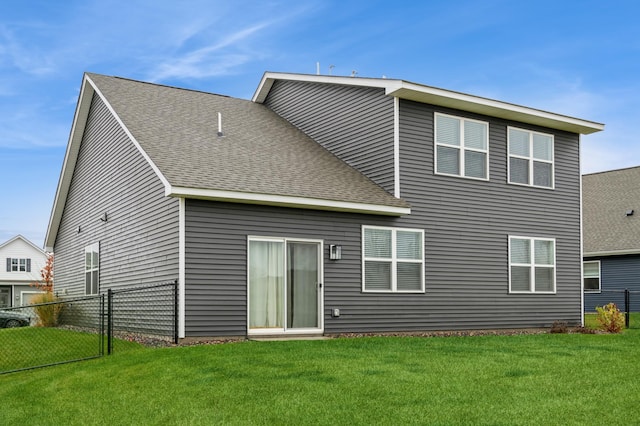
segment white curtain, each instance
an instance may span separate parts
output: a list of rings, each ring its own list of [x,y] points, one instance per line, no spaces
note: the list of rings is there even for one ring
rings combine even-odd
[[[284,260],[284,251],[283,242],[263,241],[249,241],[249,314],[250,328],[283,328]]]

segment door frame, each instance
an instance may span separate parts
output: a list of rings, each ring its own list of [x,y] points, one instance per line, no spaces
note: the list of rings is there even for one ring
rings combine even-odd
[[[13,299],[13,294],[14,288],[13,290],[13,285],[0,285],[1,290],[2,289],[6,289],[8,290],[9,298],[8,303],[10,304],[6,307],[12,307],[14,306]]]
[[[320,239],[312,239],[285,237],[261,236],[248,235],[247,240],[246,273],[246,287],[247,291],[246,306],[246,325],[247,335],[253,336],[258,335],[322,335],[324,331],[324,241]],[[318,328],[306,328],[290,329],[286,327],[286,303],[284,303],[284,328],[250,329],[250,285],[249,280],[250,254],[249,245],[251,241],[262,241],[279,242],[283,243],[284,251],[284,259],[286,267],[286,249],[288,243],[308,243],[317,244],[318,250],[318,283],[319,287],[317,291],[318,315]],[[285,291],[287,284],[285,272]],[[286,295],[286,291],[282,292]]]

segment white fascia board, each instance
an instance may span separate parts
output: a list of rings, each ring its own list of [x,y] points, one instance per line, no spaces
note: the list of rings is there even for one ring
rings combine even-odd
[[[640,247],[635,249],[618,250],[608,251],[586,252],[583,253],[583,258],[596,257],[618,256],[625,255],[635,255],[640,254]]]
[[[87,75],[87,79],[93,86],[95,91],[100,97],[112,115],[140,153],[152,168],[165,187],[165,189],[171,187],[168,181],[157,166],[152,160],[133,135],[110,104],[107,99],[101,92],[89,77]]]
[[[82,87],[74,118],[56,194],[45,239],[45,251],[52,252],[62,216],[79,152],[94,92],[98,94],[120,126],[155,172],[166,188],[170,186],[168,181],[128,129],[108,101],[88,75],[84,74]]]
[[[395,96],[404,99],[462,110],[495,117],[507,119],[580,134],[589,134],[604,130],[604,124],[540,110],[495,100],[466,94],[402,81],[401,87],[389,87],[386,93],[391,96]]]
[[[401,216],[410,214],[412,209],[408,208],[371,204],[309,198],[292,196],[240,192],[182,187],[176,187],[166,188],[165,195],[173,197],[192,198],[248,204],[255,204],[319,210],[349,212],[393,216]]]
[[[402,80],[359,77],[351,77],[320,75],[298,74],[270,72],[265,72],[259,85],[251,101],[258,103],[263,103],[275,80],[299,81],[317,83],[325,83],[378,88],[383,88],[388,91],[401,86]]]
[[[604,130],[604,124],[509,103],[467,94],[395,79],[333,76],[266,72],[263,77],[253,97],[253,102],[262,103],[266,98],[275,80],[300,81],[319,83],[326,83],[368,87],[384,88],[387,95],[404,99],[446,107],[546,127],[581,134],[589,134]]]
[[[95,91],[93,85],[88,83],[86,74],[83,79],[82,85],[67,146],[54,201],[51,212],[44,243],[45,251],[52,252],[59,227],[70,186],[87,120],[92,98]]]

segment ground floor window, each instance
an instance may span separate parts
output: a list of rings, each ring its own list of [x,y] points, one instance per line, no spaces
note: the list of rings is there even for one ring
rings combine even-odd
[[[510,293],[555,293],[556,289],[555,282],[555,239],[509,236],[509,261],[510,265],[509,284],[509,289]]]
[[[584,261],[583,264],[583,278],[584,292],[591,292],[598,293],[601,291],[600,282],[601,268],[600,261]]]
[[[362,231],[363,269],[363,291],[368,292],[424,292],[424,257],[423,253],[424,241],[424,231],[415,229],[363,226]]]

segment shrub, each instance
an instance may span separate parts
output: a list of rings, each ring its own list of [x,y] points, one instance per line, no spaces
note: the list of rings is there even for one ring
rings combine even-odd
[[[615,303],[610,303],[601,307],[596,307],[597,315],[597,320],[599,323],[601,328],[606,331],[612,333],[617,333],[621,332],[625,325],[625,320],[624,316],[617,307]]]
[[[567,333],[568,329],[567,322],[561,321],[554,321],[551,327],[550,332],[551,333]]]
[[[34,310],[38,318],[37,326],[48,327],[53,327],[57,325],[63,306],[59,298],[52,293],[47,292],[36,295],[30,302],[35,305],[44,304],[39,306],[34,306]]]

